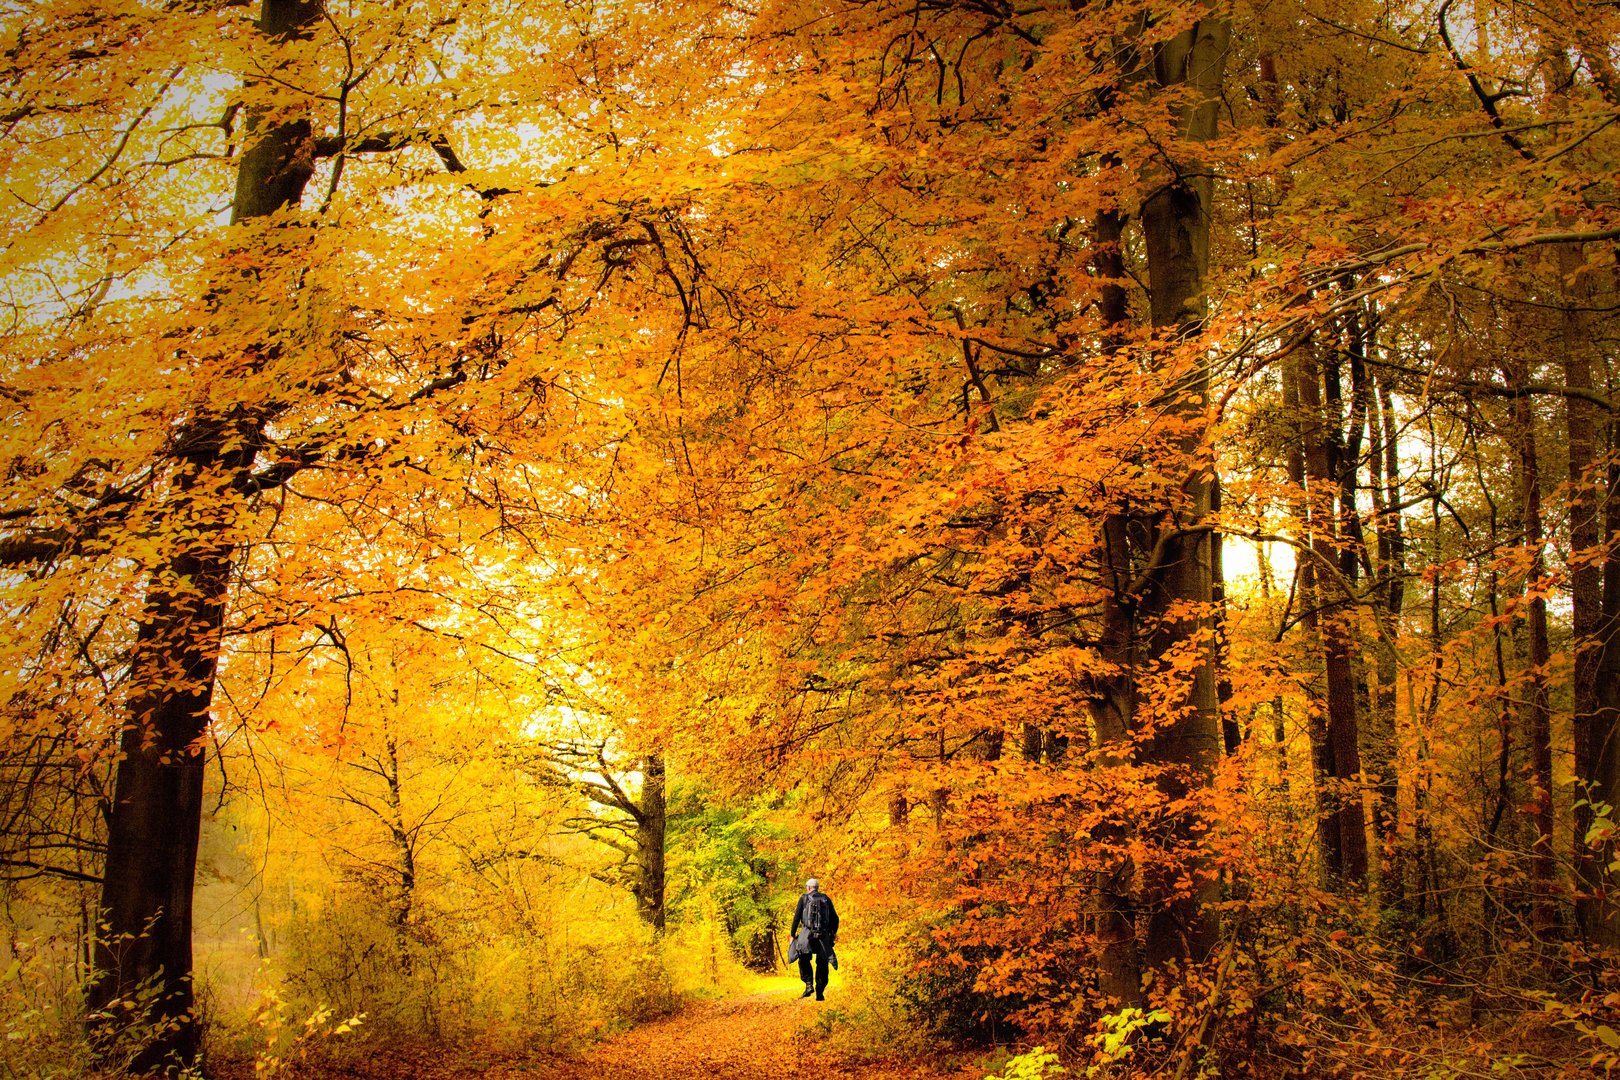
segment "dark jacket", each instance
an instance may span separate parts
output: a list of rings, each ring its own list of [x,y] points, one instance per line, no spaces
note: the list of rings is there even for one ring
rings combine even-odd
[[[839,923],[839,917],[830,897],[819,892],[802,894],[799,898],[790,929],[790,937],[796,937],[802,924],[808,931],[811,937],[818,939],[830,947],[835,944]]]

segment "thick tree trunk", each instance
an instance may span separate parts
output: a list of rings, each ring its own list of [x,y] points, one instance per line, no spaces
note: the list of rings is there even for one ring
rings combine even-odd
[[[1574,777],[1577,789],[1574,815],[1575,923],[1583,938],[1620,948],[1620,904],[1604,901],[1603,860],[1585,841],[1593,820],[1591,802],[1620,802],[1620,669],[1620,571],[1609,558],[1601,562],[1591,557],[1620,524],[1613,513],[1599,513],[1600,487],[1613,497],[1611,470],[1596,470],[1601,420],[1595,404],[1573,394],[1566,399],[1569,544],[1572,557],[1570,561],[1571,621],[1574,654],[1573,721]],[[1555,359],[1562,365],[1565,385],[1572,390],[1594,389],[1593,350],[1585,311],[1590,305],[1583,249],[1576,243],[1555,246],[1550,258],[1564,292],[1559,332],[1553,344]],[[1571,46],[1579,53],[1606,99],[1614,100],[1613,68],[1578,25],[1546,16],[1535,20],[1553,111],[1564,115],[1571,109],[1570,90],[1576,83],[1576,67],[1571,62]]]
[[[1165,768],[1162,783],[1172,800],[1208,783],[1223,750],[1213,629],[1215,539],[1203,524],[1211,512],[1216,481],[1212,468],[1200,463],[1210,376],[1206,360],[1198,357],[1165,395],[1169,418],[1183,427],[1177,443],[1189,462],[1177,522],[1162,521],[1163,570],[1149,590],[1155,611],[1149,648],[1156,659],[1192,644],[1198,656],[1188,676],[1183,707],[1174,719],[1159,727],[1147,751],[1152,762]],[[1153,325],[1185,338],[1199,333],[1206,313],[1206,282],[1213,185],[1208,172],[1185,160],[1143,203],[1141,215],[1150,282],[1150,310]],[[1155,907],[1148,930],[1146,959],[1150,967],[1202,962],[1211,955],[1219,935],[1218,881],[1194,842],[1188,842],[1185,871],[1189,884]],[[1182,115],[1184,137],[1195,143],[1213,138],[1230,34],[1226,21],[1209,17],[1154,48],[1153,71],[1159,87],[1189,86],[1197,95]]]
[[[128,723],[123,731],[108,832],[101,904],[101,924],[88,994],[93,1042],[108,1059],[127,1060],[133,1073],[167,1070],[194,1061],[199,1045],[193,1010],[191,931],[192,894],[203,802],[204,743],[223,626],[226,594],[236,546],[227,538],[230,483],[249,464],[250,453],[226,450],[225,424],[193,424],[187,455],[174,474],[175,492],[166,508],[172,520],[187,520],[189,541],[176,541],[177,551],[152,572],[132,655]]]
[[[1607,473],[1598,471],[1599,418],[1595,404],[1572,395],[1566,403],[1569,497],[1569,539],[1572,554],[1586,557],[1571,559],[1572,634],[1575,647],[1573,696],[1574,772],[1578,793],[1575,817],[1576,916],[1579,929],[1586,938],[1604,944],[1620,944],[1619,906],[1604,901],[1603,861],[1585,840],[1593,821],[1592,802],[1614,803],[1620,792],[1616,740],[1617,720],[1620,716],[1620,686],[1616,686],[1617,646],[1614,621],[1605,610],[1604,563],[1595,555],[1606,539],[1608,517],[1600,513],[1600,490]],[[1559,344],[1567,387],[1579,390],[1594,389],[1593,360],[1581,313],[1571,305],[1563,313]],[[1560,247],[1555,261],[1565,282],[1575,282],[1581,271],[1581,253],[1576,247]]]
[[[231,537],[237,489],[251,465],[259,422],[240,413],[200,416],[179,436],[167,520],[174,523],[175,551],[149,574],[143,613],[132,652],[128,725],[124,729],[109,822],[102,902],[103,933],[95,949],[95,971],[88,989],[91,1038],[105,1057],[129,1055],[131,1072],[176,1072],[196,1060],[199,1040],[193,1009],[191,930],[192,897],[203,803],[204,743],[224,622],[227,588],[237,549]],[[238,169],[233,222],[270,214],[296,203],[314,168],[309,122],[299,120],[266,130],[244,153]],[[259,27],[272,41],[287,40],[314,23],[322,9],[318,0],[264,0]]]
[[[1111,670],[1098,680],[1091,705],[1092,720],[1105,768],[1127,761],[1136,705],[1135,669],[1137,664],[1135,602],[1128,592],[1135,573],[1127,514],[1114,511],[1102,523],[1104,573],[1111,586],[1104,597],[1099,653]],[[1135,865],[1128,854],[1120,854],[1114,863],[1096,874],[1096,925],[1099,990],[1106,998],[1125,1006],[1140,1007],[1144,1002],[1141,961],[1135,927]],[[1108,348],[1118,347],[1128,314],[1123,253],[1124,215],[1115,208],[1098,213],[1093,225],[1093,268],[1103,282],[1098,300]],[[1104,843],[1125,841],[1126,826],[1120,822],[1093,838]]]

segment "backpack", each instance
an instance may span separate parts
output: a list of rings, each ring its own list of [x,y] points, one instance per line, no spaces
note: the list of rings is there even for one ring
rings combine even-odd
[[[812,935],[823,936],[828,928],[831,902],[825,895],[818,893],[808,894],[803,923]]]

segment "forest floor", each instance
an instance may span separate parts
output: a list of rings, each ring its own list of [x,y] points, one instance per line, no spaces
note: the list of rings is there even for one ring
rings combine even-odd
[[[724,999],[692,1001],[670,1016],[645,1023],[596,1044],[574,1057],[544,1053],[482,1052],[464,1046],[454,1051],[429,1046],[383,1049],[363,1061],[317,1070],[304,1065],[295,1071],[313,1080],[681,1080],[776,1080],[797,1075],[822,1080],[980,1080],[985,1070],[960,1064],[898,1059],[854,1063],[830,1051],[807,1029],[821,1003],[801,999],[797,980],[772,980],[781,986]],[[235,1080],[237,1071],[228,1067],[214,1073],[222,1080]]]

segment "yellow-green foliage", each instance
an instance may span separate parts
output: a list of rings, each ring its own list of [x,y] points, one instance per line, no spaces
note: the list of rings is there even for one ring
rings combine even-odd
[[[77,995],[66,991],[61,982],[57,942],[16,942],[17,953],[0,973],[0,1076],[7,1080],[64,1080],[82,1075],[85,1067],[84,1051],[77,1037],[80,1018],[74,1006]]]
[[[840,971],[832,976],[827,1004],[810,1016],[808,1030],[838,1055],[858,1062],[897,1056],[923,1056],[939,1048],[940,1017],[920,992],[915,961],[920,944],[931,941],[928,928],[920,920],[898,918],[882,920],[863,937],[841,936],[838,948]],[[868,922],[854,896],[839,901],[843,919]]]
[[[380,1038],[462,1039],[562,1048],[671,1009],[676,985],[631,895],[615,878],[616,852],[561,825],[565,816],[586,813],[568,792],[521,768],[524,735],[515,721],[504,740],[489,738],[491,717],[465,714],[474,705],[449,699],[450,676],[424,677],[423,670],[456,670],[439,656],[414,657],[388,643],[363,653],[356,635],[354,695],[332,701],[332,680],[311,676],[299,684],[313,702],[330,702],[336,721],[319,709],[289,712],[289,721],[250,732],[254,766],[267,781],[259,798],[236,799],[205,841],[218,880],[203,891],[224,897],[206,904],[215,932],[198,951],[199,987],[215,1012],[214,1038],[239,1057],[263,1045],[262,1000],[284,1001],[290,1016],[367,1016],[361,1030],[322,1051],[340,1054]],[[716,964],[681,973],[683,988],[715,981]],[[239,972],[258,966],[258,976],[244,983]],[[264,964],[243,951],[255,944]]]
[[[100,891],[90,884],[45,877],[6,883],[0,890],[0,1080],[78,1077],[88,1066],[82,1041],[84,1006],[79,984],[84,972],[86,922]]]
[[[543,914],[491,906],[471,916],[437,903],[402,928],[362,893],[340,887],[322,897],[323,903],[276,917],[278,947],[260,973],[266,995],[286,1001],[290,1015],[367,1015],[366,1023],[349,1042],[355,1046],[378,1037],[477,1038],[486,1042],[563,1047],[668,1011],[675,1001],[674,984],[650,931],[604,886],[589,881],[552,898],[556,908]],[[240,1054],[262,1037],[239,1011],[230,1022]]]
[[[984,1080],[1051,1080],[1068,1075],[1068,1070],[1061,1066],[1059,1057],[1042,1046],[1036,1046],[1031,1050],[1013,1057],[1007,1061],[999,1073],[988,1076]]]
[[[337,1016],[367,1015],[367,1022],[349,1044],[383,1036],[462,1037],[559,1047],[670,1010],[675,986],[649,929],[639,921],[628,895],[586,876],[560,873],[541,859],[514,860],[499,873],[475,874],[448,861],[416,885],[406,917],[363,881],[348,875],[336,853],[320,873],[305,858],[269,861],[258,909],[268,956],[257,978],[259,993],[284,998],[294,1017],[329,1009]],[[257,1004],[213,989],[206,980],[199,985],[219,1013],[220,1034],[241,1055],[263,1036],[249,1019]],[[204,980],[241,966],[240,946],[228,938],[201,952],[199,967]],[[592,854],[566,846],[547,848],[551,859]]]

